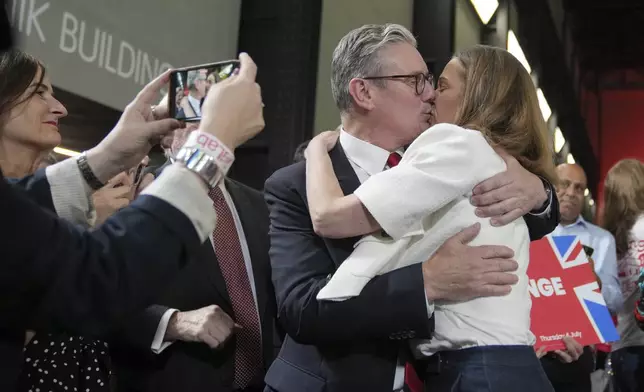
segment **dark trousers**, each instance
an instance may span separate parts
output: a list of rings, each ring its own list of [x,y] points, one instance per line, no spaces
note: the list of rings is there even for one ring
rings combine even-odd
[[[469,392],[500,392],[509,391],[532,392],[550,392],[552,388],[531,346],[485,346],[437,353],[428,359],[419,363],[419,370],[424,370],[425,392],[448,392],[452,391]]]
[[[591,392],[591,382],[590,375],[594,370],[594,359],[592,351],[590,347],[584,347],[584,352],[577,361],[570,363],[563,363],[553,354],[548,354],[541,359],[541,363],[547,376],[556,392]]]
[[[613,372],[613,384],[617,392],[639,392],[644,391],[644,346],[634,346],[632,347],[627,347],[617,350],[611,354],[611,361]]]

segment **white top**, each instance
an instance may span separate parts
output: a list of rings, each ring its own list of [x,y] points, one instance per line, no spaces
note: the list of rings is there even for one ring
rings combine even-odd
[[[618,319],[617,328],[620,336],[620,340],[612,344],[612,350],[614,351],[621,348],[635,346],[644,346],[644,332],[638,326],[634,317],[633,311],[635,307],[635,303],[639,296],[639,290],[637,286],[637,282],[641,267],[644,263],[644,214],[638,218],[630,232],[629,246],[629,250],[627,255],[618,261],[618,272],[623,298],[623,306],[617,314]]]
[[[327,300],[343,300],[357,295],[371,278],[389,271],[427,260],[447,239],[476,222],[481,224],[481,232],[470,245],[505,245],[514,250],[519,267],[517,273],[520,281],[514,286],[511,294],[503,297],[491,297],[462,302],[435,301],[435,314],[436,319],[435,337],[430,341],[414,341],[417,356],[427,356],[439,351],[486,345],[533,345],[534,337],[530,330],[530,314],[531,302],[528,291],[529,234],[524,219],[518,219],[504,227],[493,227],[487,218],[478,218],[474,213],[475,207],[470,204],[471,189],[482,181],[506,170],[506,165],[490,146],[480,132],[466,129],[450,124],[438,124],[424,132],[407,150],[398,166],[371,177],[354,192],[388,235],[368,235],[359,241],[353,253],[343,262],[327,285],[320,292],[317,298]]]

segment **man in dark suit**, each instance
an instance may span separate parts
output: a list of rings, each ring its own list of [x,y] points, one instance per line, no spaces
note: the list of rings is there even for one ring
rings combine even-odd
[[[134,203],[111,217],[95,231],[88,232],[56,216],[60,206],[70,206],[66,197],[84,194],[88,186],[75,160],[68,160],[43,170],[13,186],[9,185],[0,172],[0,219],[5,229],[0,239],[2,254],[2,269],[0,283],[0,391],[13,391],[20,371],[25,329],[61,330],[94,336],[108,334],[126,315],[152,302],[152,296],[186,260],[190,254],[196,253],[215,225],[215,211],[209,211],[208,187],[202,175],[179,163],[174,164]],[[242,67],[238,78],[211,91],[205,106],[203,131],[213,135],[232,150],[262,129],[261,96],[255,82],[256,68],[248,56],[241,55]],[[135,164],[150,150],[150,141],[173,129],[174,120],[155,120],[150,114],[149,99],[156,96],[160,87],[167,81],[167,75],[152,82],[127,108],[118,125],[91,155],[95,158],[90,168],[94,177],[104,178],[121,170],[121,165]],[[72,189],[62,186],[56,191],[53,185],[71,184]],[[61,196],[56,203],[53,196],[57,193]]]
[[[337,268],[352,251],[357,238],[331,240],[319,237],[314,233],[307,205],[305,161],[277,171],[266,183],[265,192],[270,214],[271,262],[278,309],[278,320],[287,333],[282,349],[266,376],[267,391],[290,392],[388,392],[404,390],[405,374],[411,377],[409,340],[431,338],[434,324],[432,303],[436,300],[467,300],[475,297],[507,294],[518,278],[510,272],[517,269],[510,250],[503,247],[470,247],[466,244],[476,236],[478,230],[470,228],[448,240],[429,260],[378,276],[366,285],[359,296],[340,302],[317,301],[317,294]],[[338,144],[329,152],[335,172],[344,194],[350,194],[370,176],[396,164],[393,155],[433,123],[432,108],[434,94],[425,62],[415,48],[415,39],[404,27],[395,25],[368,25],[349,33],[335,49],[332,64],[332,90],[341,113],[343,126]],[[525,215],[533,240],[555,229],[558,222],[556,201],[550,184],[544,184],[514,161],[509,161],[507,172],[481,185],[483,192],[476,192],[472,202],[484,204],[481,216],[491,215],[502,224],[520,217],[532,209],[536,214]],[[397,75],[385,82],[368,80],[373,69],[379,70],[376,76]],[[417,362],[421,378],[426,369]],[[507,187],[499,192],[497,182]]]
[[[112,349],[121,391],[172,391],[183,390],[206,391],[262,391],[264,374],[278,353],[281,342],[275,319],[275,300],[268,255],[268,212],[261,193],[233,180],[227,179],[211,195],[218,219],[217,227],[194,260],[167,287],[154,305],[127,323]],[[179,131],[174,134],[180,139],[187,137],[187,133]],[[181,145],[181,139],[170,144]]]

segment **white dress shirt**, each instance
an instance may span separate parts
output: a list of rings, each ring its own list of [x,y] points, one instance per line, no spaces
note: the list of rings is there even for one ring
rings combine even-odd
[[[627,254],[618,261],[618,270],[621,287],[623,305],[617,313],[617,328],[621,339],[611,345],[612,351],[627,347],[644,346],[644,332],[639,327],[633,314],[636,302],[639,297],[639,290],[637,282],[641,268],[644,267],[644,215],[641,215],[635,223],[629,234],[629,249]]]
[[[611,233],[601,228],[586,221],[580,216],[574,223],[566,226],[559,224],[551,235],[576,235],[583,245],[589,246],[594,249],[593,256],[595,270],[601,281],[602,285],[601,291],[608,307],[613,313],[620,309],[624,301],[619,284],[615,239]]]
[[[247,242],[238,213],[230,195],[225,186],[225,181],[221,181],[219,187],[222,191],[226,202],[231,211],[239,239],[246,268],[256,308],[258,320],[259,316],[257,296],[251,260]],[[175,309],[169,309],[163,315],[158,326],[150,349],[155,353],[160,353],[166,348],[172,344],[172,342],[164,340],[169,321],[172,315],[180,310]],[[214,207],[211,200],[208,210],[214,211]],[[214,250],[213,236],[210,235],[209,237]],[[184,309],[184,311],[195,310],[193,309]],[[215,258],[211,261],[215,263],[217,262]]]
[[[426,131],[409,147],[398,166],[369,178],[354,193],[390,237],[379,235],[369,235],[360,240],[353,252],[341,265],[321,292],[319,298],[341,300],[357,295],[371,278],[389,271],[426,260],[449,238],[476,222],[481,224],[480,233],[469,245],[504,245],[514,250],[519,267],[516,273],[520,279],[509,295],[501,297],[489,297],[460,302],[435,301],[435,333],[432,341],[414,341],[413,347],[417,356],[429,356],[439,351],[489,345],[533,345],[534,337],[530,330],[530,314],[531,302],[528,291],[529,231],[523,218],[501,227],[492,227],[489,219],[476,217],[470,200],[472,188],[482,181],[506,170],[505,162],[490,146],[480,132],[466,129],[450,124],[438,124]]]

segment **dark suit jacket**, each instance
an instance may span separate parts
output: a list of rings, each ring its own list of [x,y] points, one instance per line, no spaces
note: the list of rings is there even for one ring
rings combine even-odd
[[[434,318],[428,319],[422,272],[420,263],[390,272],[372,279],[364,288],[360,296],[341,302],[319,302],[315,297],[336,269],[352,251],[357,238],[334,240],[321,238],[314,233],[307,206],[305,172],[305,162],[301,162],[277,171],[265,184],[265,193],[271,220],[270,234],[271,244],[270,255],[278,309],[278,321],[285,328],[287,335],[278,357],[267,373],[266,384],[280,392],[353,392],[357,391],[392,392],[395,365],[401,349],[405,349],[409,338],[431,338]],[[336,175],[345,194],[351,194],[359,185],[359,181],[339,144],[330,153]],[[546,220],[526,216],[533,239],[555,229],[558,222],[558,214],[551,214],[555,219]],[[556,203],[551,208],[558,210]]]
[[[152,303],[152,296],[187,260],[187,256],[200,250],[200,241],[190,220],[178,210],[160,199],[150,196],[142,196],[129,207],[116,214],[94,233],[78,228],[55,216],[49,185],[43,169],[19,184],[12,187],[0,177],[0,221],[3,225],[0,241],[2,271],[0,278],[0,391],[12,391],[21,368],[25,328],[49,330],[63,330],[88,336],[100,336],[106,334],[127,315]]]
[[[178,275],[157,300],[157,304],[127,323],[117,341],[113,342],[113,360],[117,367],[117,377],[120,391],[173,391],[232,391],[235,341],[233,336],[220,350],[213,350],[203,343],[176,342],[158,355],[151,353],[151,345],[162,315],[171,307],[185,312],[216,304],[234,319],[234,313],[224,279],[220,269],[211,242],[205,242],[199,255]],[[270,275],[268,228],[268,212],[261,193],[232,180],[226,180],[226,187],[231,196],[239,215],[250,253],[259,308],[265,370],[269,367],[277,354],[281,343],[281,338],[275,324],[275,297]],[[263,373],[256,381],[257,385],[263,385]]]

